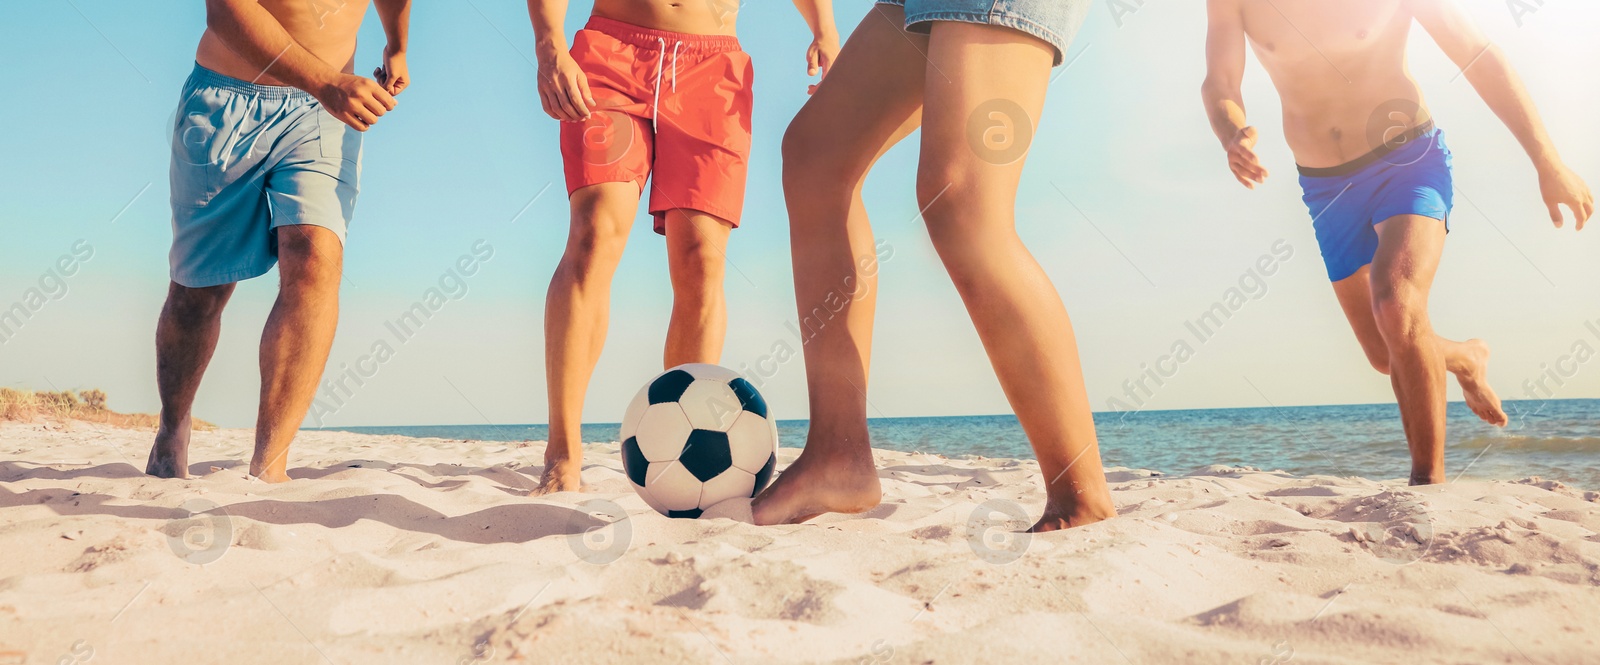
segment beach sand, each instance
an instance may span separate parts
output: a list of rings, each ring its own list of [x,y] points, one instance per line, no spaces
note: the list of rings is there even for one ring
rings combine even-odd
[[[1600,660],[1600,494],[1545,481],[1469,482],[1412,491],[1402,483],[1213,467],[1175,478],[1127,468],[1108,470],[1120,517],[1097,525],[1032,537],[1011,533],[1043,505],[1037,464],[1029,460],[967,459],[878,451],[885,503],[862,517],[827,516],[805,525],[760,528],[732,519],[671,520],[653,513],[629,488],[614,444],[587,447],[586,493],[531,499],[543,446],[317,432],[302,433],[291,454],[291,483],[274,487],[248,479],[249,430],[196,432],[189,480],[159,480],[141,474],[151,433],[93,424],[0,423],[0,665],[18,663],[693,663],[843,662],[856,663],[1575,663]],[[748,515],[748,503],[718,505],[718,515]],[[782,465],[799,452],[783,448]]]

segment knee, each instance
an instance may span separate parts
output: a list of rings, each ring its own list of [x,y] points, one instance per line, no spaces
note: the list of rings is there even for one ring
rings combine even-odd
[[[1003,231],[1009,225],[999,224],[987,214],[978,180],[981,174],[975,172],[973,166],[960,159],[925,153],[919,165],[916,182],[917,201],[932,241],[939,249],[967,247],[982,234]]]
[[[671,267],[675,301],[680,305],[707,307],[721,296],[725,271],[723,256],[707,243],[695,241],[688,244]]]
[[[836,198],[849,195],[871,164],[872,154],[863,154],[866,148],[858,144],[848,144],[839,140],[838,132],[825,126],[803,107],[785,131],[781,146],[783,183],[786,195],[792,200],[802,200],[806,197],[821,197]]]
[[[1382,355],[1369,352],[1368,357],[1369,362],[1374,369],[1379,373],[1385,375],[1390,375],[1390,364],[1386,349]]]
[[[580,277],[589,277],[601,271],[612,269],[619,263],[626,243],[628,228],[627,224],[618,220],[590,216],[585,222],[574,224],[569,234],[565,264]]]
[[[222,311],[234,288],[233,284],[200,288],[192,288],[172,283],[166,305],[167,312],[186,325],[197,325],[220,318]]]
[[[342,271],[342,244],[332,231],[318,228],[282,227],[277,234],[280,278],[285,285],[301,288],[337,287]]]
[[[1372,304],[1374,317],[1380,331],[1387,341],[1411,339],[1421,335],[1427,326],[1426,297],[1420,290],[1412,287],[1373,280]]]

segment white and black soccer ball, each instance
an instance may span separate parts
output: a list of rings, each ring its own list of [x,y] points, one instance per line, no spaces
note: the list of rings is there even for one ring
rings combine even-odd
[[[668,517],[698,518],[705,509],[727,499],[752,497],[767,486],[776,467],[777,430],[761,395],[750,382],[732,370],[709,364],[688,364],[670,369],[650,381],[629,404],[621,427],[622,459],[627,476],[646,503]]]

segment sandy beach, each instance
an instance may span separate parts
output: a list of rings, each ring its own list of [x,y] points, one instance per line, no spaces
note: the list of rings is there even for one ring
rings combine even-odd
[[[1175,477],[1121,467],[1108,470],[1120,518],[1080,529],[1036,536],[1011,533],[1043,504],[1034,461],[966,459],[877,451],[886,501],[863,517],[828,516],[806,525],[761,528],[739,521],[749,505],[723,504],[700,520],[669,520],[651,511],[629,488],[614,443],[589,446],[585,493],[530,499],[543,446],[322,432],[303,432],[292,453],[290,483],[273,487],[246,477],[249,430],[197,431],[190,457],[192,480],[159,480],[141,474],[150,432],[95,424],[35,421],[0,426],[0,663],[485,663],[610,662],[1087,663],[1600,663],[1600,493],[1545,481],[1475,481],[1412,491],[1399,480],[1298,476],[1249,468],[1211,467]],[[779,458],[786,465],[799,451],[784,447]]]

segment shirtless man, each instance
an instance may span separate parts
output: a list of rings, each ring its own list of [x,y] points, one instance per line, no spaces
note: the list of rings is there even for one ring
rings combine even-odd
[[[1563,225],[1562,205],[1566,205],[1580,230],[1593,210],[1593,197],[1583,182],[1563,164],[1518,76],[1507,60],[1452,0],[1209,0],[1208,73],[1202,92],[1214,131],[1226,149],[1232,174],[1247,188],[1262,183],[1268,174],[1253,149],[1259,135],[1246,121],[1240,89],[1247,39],[1282,96],[1284,133],[1296,159],[1319,245],[1337,297],[1373,368],[1391,377],[1412,458],[1411,485],[1445,482],[1446,370],[1456,376],[1470,408],[1486,422],[1503,427],[1508,420],[1485,376],[1489,349],[1481,340],[1453,341],[1435,335],[1427,313],[1428,295],[1442,252],[1452,200],[1451,154],[1406,66],[1406,44],[1414,20],[1422,26],[1519,141],[1536,167],[1542,195],[1556,228]]]
[[[656,232],[665,236],[674,300],[663,360],[666,368],[688,363],[716,363],[721,355],[726,323],[723,283],[726,243],[740,220],[751,137],[752,65],[734,36],[739,0],[596,0],[587,26],[577,33],[569,50],[562,27],[568,0],[528,0],[539,62],[538,85],[545,113],[562,122],[560,131],[570,209],[570,232],[565,252],[549,287],[546,306],[546,358],[551,432],[539,494],[579,490],[582,457],[581,420],[583,400],[607,332],[610,286],[647,180],[652,178],[648,203]],[[839,47],[830,0],[794,0],[814,35],[806,57],[810,75],[825,74]]]
[[[194,72],[185,84],[173,132],[171,179],[174,240],[170,253],[171,285],[157,328],[157,380],[163,409],[146,473],[166,478],[187,478],[192,403],[218,340],[221,314],[238,281],[260,276],[279,264],[280,292],[265,328],[260,349],[261,393],[250,474],[267,482],[286,482],[287,450],[308,409],[329,353],[336,326],[344,239],[357,196],[363,133],[396,105],[394,97],[410,84],[405,58],[410,0],[373,0],[389,41],[374,80],[353,75],[357,33],[367,8],[367,0],[208,0],[207,28],[199,44]]]

